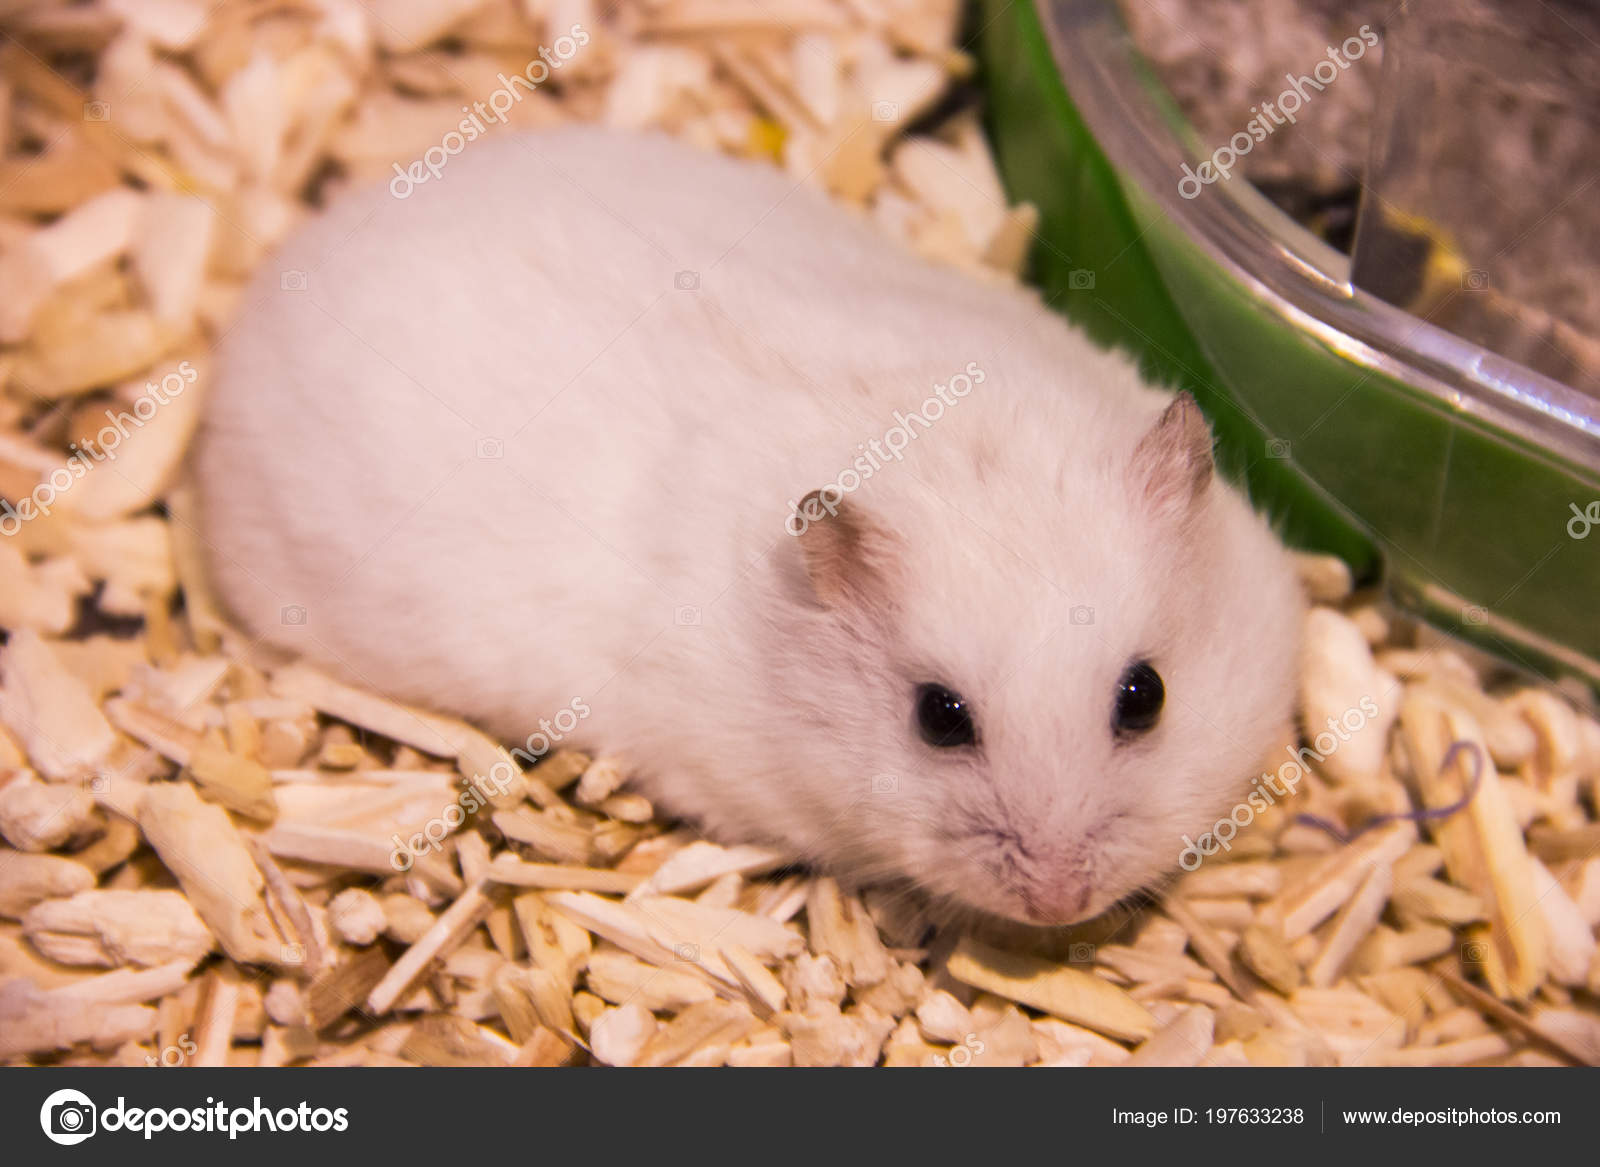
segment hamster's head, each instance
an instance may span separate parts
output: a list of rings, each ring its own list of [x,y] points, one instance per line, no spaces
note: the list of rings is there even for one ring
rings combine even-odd
[[[1262,759],[1291,730],[1302,600],[1289,557],[1242,497],[1213,474],[1210,431],[1193,400],[1182,394],[1164,407],[1147,391],[1152,408],[1127,421],[1106,422],[1110,448],[1091,458],[1066,454],[1046,436],[1069,431],[1049,424],[1030,427],[974,407],[949,443],[926,436],[916,464],[892,468],[854,495],[807,499],[797,543],[816,618],[790,639],[788,697],[809,725],[795,768],[848,788],[798,792],[796,805],[820,808],[807,845],[818,860],[869,877],[907,877],[941,901],[1038,924],[1064,924],[1092,916],[1177,868],[1184,847],[1244,801]]]

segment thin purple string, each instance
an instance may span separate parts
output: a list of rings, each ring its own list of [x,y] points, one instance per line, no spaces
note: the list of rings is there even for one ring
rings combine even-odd
[[[1477,792],[1483,769],[1482,752],[1475,742],[1458,739],[1450,745],[1438,768],[1441,774],[1450,768],[1461,751],[1470,751],[1473,769],[1464,794],[1458,801],[1444,807],[1383,814],[1373,818],[1354,831],[1346,833],[1339,824],[1319,816],[1303,813],[1296,817],[1296,822],[1324,830],[1341,843],[1347,844],[1374,828],[1391,822],[1402,821],[1424,822],[1441,820],[1454,815],[1467,807]]]

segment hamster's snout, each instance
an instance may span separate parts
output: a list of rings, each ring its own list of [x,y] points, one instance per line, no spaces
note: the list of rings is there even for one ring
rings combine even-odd
[[[1030,922],[1055,926],[1073,923],[1093,915],[1105,905],[1097,903],[1097,831],[1091,831],[1061,846],[1044,848],[1043,855],[1037,847],[1031,861],[1023,868],[1024,878],[1018,891]]]
[[[1022,895],[1031,922],[1046,925],[1060,925],[1073,922],[1085,916],[1091,899],[1092,888],[1086,873],[1080,872],[1059,874],[1053,878],[1036,883]]]
[[[1099,910],[1092,837],[1033,839],[1026,843],[1008,835],[994,861],[982,864],[993,878],[986,908],[1022,922],[1046,926],[1059,926],[1083,920]]]

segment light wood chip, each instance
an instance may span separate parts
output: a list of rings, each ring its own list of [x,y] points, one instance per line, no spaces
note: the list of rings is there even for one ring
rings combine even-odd
[[[785,1008],[787,1001],[787,992],[781,981],[768,970],[756,956],[735,942],[721,945],[719,950],[723,960],[745,992],[752,1007],[761,1018],[768,1019]]]
[[[656,1019],[648,1009],[641,1005],[629,1003],[606,1011],[594,1021],[590,1028],[590,1043],[596,1059],[608,1066],[633,1066],[658,1030]]]
[[[1521,1000],[1529,996],[1544,978],[1548,965],[1548,938],[1537,905],[1532,867],[1522,836],[1480,731],[1468,716],[1422,687],[1407,691],[1400,726],[1427,806],[1440,807],[1458,802],[1468,788],[1474,749],[1482,766],[1475,795],[1463,812],[1432,827],[1452,880],[1478,894],[1489,909],[1489,923],[1478,931],[1478,941],[1484,949],[1484,972],[1498,995]],[[1466,743],[1447,772],[1443,764],[1453,744]]]
[[[251,857],[242,836],[222,809],[201,802],[191,786],[179,782],[153,786],[146,792],[139,814],[139,828],[230,957],[242,964],[282,962],[286,940],[272,923],[263,898],[264,880]]]
[[[715,999],[691,1005],[671,1021],[659,1028],[646,1042],[637,1055],[636,1064],[643,1066],[664,1066],[678,1063],[690,1057],[698,1050],[722,1042],[728,1046],[758,1026],[759,1021],[747,1005],[740,1002]]]
[[[949,974],[957,980],[1121,1040],[1145,1040],[1158,1028],[1149,1011],[1121,990],[1098,977],[1034,957],[997,950],[966,937],[951,956],[947,966]]]
[[[889,972],[889,957],[872,919],[857,897],[843,895],[834,879],[824,877],[812,881],[806,901],[807,921],[812,951],[833,957],[848,984],[855,986],[869,986],[882,980]]]
[[[1293,941],[1306,934],[1337,911],[1352,895],[1373,868],[1392,863],[1408,850],[1416,839],[1416,829],[1410,822],[1396,822],[1379,828],[1329,856],[1307,876],[1288,888],[1268,905],[1267,915],[1278,922],[1286,940]]]
[[[116,735],[85,683],[64,668],[49,642],[29,629],[14,631],[0,654],[0,720],[15,734],[36,770],[50,779],[76,780],[88,776],[104,763],[116,743]]]
[[[1358,887],[1355,893],[1332,923],[1322,948],[1307,969],[1307,981],[1315,987],[1327,987],[1332,985],[1357,947],[1376,925],[1387,904],[1393,885],[1393,870],[1387,865],[1373,867]]]
[[[56,856],[0,850],[0,916],[19,920],[29,908],[44,900],[68,897],[93,888],[96,874],[80,862]]]
[[[768,871],[783,864],[783,857],[778,853],[761,847],[743,846],[727,848],[705,841],[696,841],[671,856],[634,890],[630,898],[658,895],[672,895],[696,891],[724,876],[732,874],[751,876]]]
[[[385,980],[391,968],[390,961],[382,949],[374,947],[366,950],[326,970],[311,983],[306,995],[306,1018],[311,1029],[321,1031],[353,1009],[359,1008],[377,986]]]
[[[22,916],[22,930],[34,947],[51,959],[67,964],[112,967],[128,964],[149,967],[180,961],[194,962],[214,948],[215,939],[185,897],[174,890],[86,890],[64,899],[49,899],[35,905]]]
[[[616,1005],[637,1004],[653,1012],[678,1012],[690,1005],[711,999],[718,994],[706,978],[690,972],[652,965],[625,953],[597,951],[589,957],[585,974],[586,984],[600,997]]]
[[[1193,1066],[1201,1064],[1213,1048],[1215,1018],[1211,1010],[1197,1005],[1185,1010],[1136,1048],[1125,1064],[1129,1066]]]
[[[446,955],[482,922],[492,905],[481,882],[470,885],[456,901],[437,918],[427,932],[407,949],[369,993],[366,1002],[366,1012],[379,1016],[388,1013],[403,994],[434,960]]]

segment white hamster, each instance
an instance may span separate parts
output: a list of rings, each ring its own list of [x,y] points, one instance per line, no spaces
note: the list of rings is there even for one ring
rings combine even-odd
[[[765,842],[851,880],[911,879],[936,900],[1043,924],[1087,918],[1174,868],[1183,846],[1245,795],[1253,767],[1290,728],[1301,599],[1289,558],[1240,494],[1212,474],[1211,435],[1192,400],[1146,386],[1127,357],[1103,351],[1029,295],[922,261],[774,167],[703,153],[661,137],[566,129],[481,139],[407,194],[380,185],[335,201],[264,266],[220,348],[197,459],[214,574],[226,603],[253,634],[397,698],[456,712],[516,743],[559,714],[565,742],[621,756],[644,794],[723,841]]]

